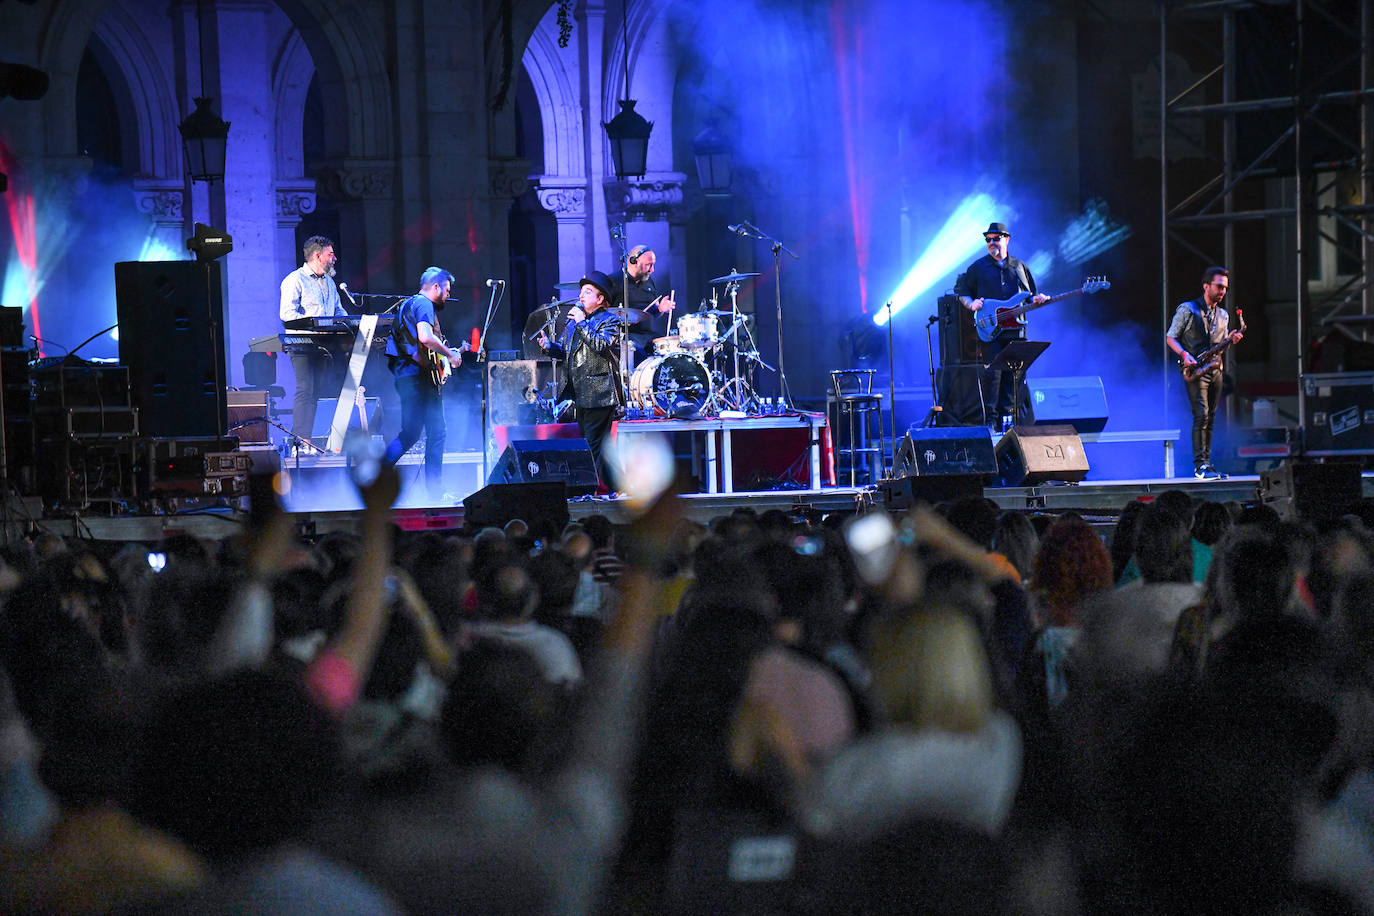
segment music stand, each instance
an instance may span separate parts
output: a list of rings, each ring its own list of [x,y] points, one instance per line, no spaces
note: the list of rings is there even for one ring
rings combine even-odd
[[[1050,345],[1048,341],[1031,341],[1018,339],[1008,343],[992,361],[983,368],[990,370],[1009,371],[1014,373],[1012,417],[1014,426],[1017,421],[1017,415],[1020,409],[1022,390],[1025,372]]]

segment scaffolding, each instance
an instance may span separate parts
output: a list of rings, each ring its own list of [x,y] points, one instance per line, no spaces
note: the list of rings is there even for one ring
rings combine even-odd
[[[1370,39],[1374,0],[1159,0],[1159,50],[1162,321],[1167,328],[1174,309],[1170,293],[1172,256],[1193,255],[1208,263],[1234,266],[1237,230],[1258,220],[1269,250],[1291,248],[1292,264],[1269,273],[1291,283],[1295,320],[1298,417],[1305,417],[1302,379],[1309,331],[1336,326],[1366,339],[1374,327],[1374,97]],[[1182,58],[1207,62],[1201,76],[1170,80],[1170,61]],[[1164,383],[1166,398],[1178,375],[1171,370],[1172,354],[1164,348]],[[1331,272],[1320,269],[1333,256],[1339,267]],[[1270,302],[1287,300],[1271,287]]]

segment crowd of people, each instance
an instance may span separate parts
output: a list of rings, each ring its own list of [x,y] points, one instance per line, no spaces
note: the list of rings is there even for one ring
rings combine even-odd
[[[898,515],[739,510],[706,526],[686,520],[670,495],[626,527],[596,516],[556,530],[536,518],[464,533],[396,531],[390,516],[398,479],[387,467],[364,488],[360,531],[305,540],[286,515],[219,543],[179,536],[150,546],[35,536],[0,550],[0,909],[17,912],[274,913],[1098,913],[1374,914],[1374,534],[1364,507],[1322,522],[1282,520],[1271,507],[1200,503],[1179,490],[1128,505],[1117,520],[1004,510],[977,498]]]

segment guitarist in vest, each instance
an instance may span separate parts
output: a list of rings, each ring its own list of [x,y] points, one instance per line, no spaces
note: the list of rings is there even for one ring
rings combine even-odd
[[[421,276],[419,292],[405,300],[400,306],[385,351],[401,405],[401,428],[397,437],[388,444],[384,460],[393,465],[424,434],[426,439],[424,469],[426,485],[431,498],[442,493],[441,479],[446,429],[440,388],[430,371],[431,353],[448,359],[454,368],[461,363],[461,351],[448,345],[441,337],[437,313],[442,310],[451,290],[452,274],[438,267],[428,267]]]
[[[1179,304],[1166,337],[1167,346],[1179,356],[1181,365],[1186,369],[1200,368],[1197,357],[1207,350],[1227,341],[1234,343],[1242,337],[1242,331],[1228,332],[1229,314],[1221,305],[1229,289],[1229,272],[1225,267],[1213,266],[1206,269],[1202,276],[1202,294],[1199,298]],[[1189,379],[1185,374],[1185,385],[1193,416],[1192,442],[1196,479],[1224,479],[1227,475],[1217,471],[1211,464],[1210,457],[1214,418],[1220,399],[1223,380],[1223,356],[1217,353],[1214,366]]]
[[[1010,234],[1006,224],[992,221],[984,233],[988,254],[974,262],[956,281],[954,291],[965,307],[976,313],[982,310],[985,299],[998,301],[1008,299],[1021,290],[1032,293],[1031,303],[1039,305],[1049,298],[1038,293],[1034,279],[1025,263],[1010,256],[1008,251]],[[1003,372],[999,381],[993,424],[998,431],[1005,431],[1007,416],[1014,423],[1016,406],[1014,402],[1017,380],[1013,372]],[[1019,324],[1014,328],[1002,329],[993,338],[987,349],[985,365],[992,362],[1010,341],[1025,338],[1024,324]]]

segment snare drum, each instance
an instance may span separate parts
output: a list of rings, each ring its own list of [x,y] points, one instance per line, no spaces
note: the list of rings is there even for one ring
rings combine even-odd
[[[677,327],[682,346],[688,349],[703,349],[714,345],[718,339],[717,316],[703,313],[689,313],[681,316],[678,320]]]
[[[670,355],[683,352],[682,342],[676,334],[668,336],[660,337],[653,339],[653,350],[656,355]]]
[[[630,403],[648,411],[654,416],[667,416],[685,405],[698,412],[704,408],[712,393],[711,375],[701,362],[689,353],[674,353],[652,357],[640,363],[632,373],[629,387]]]

